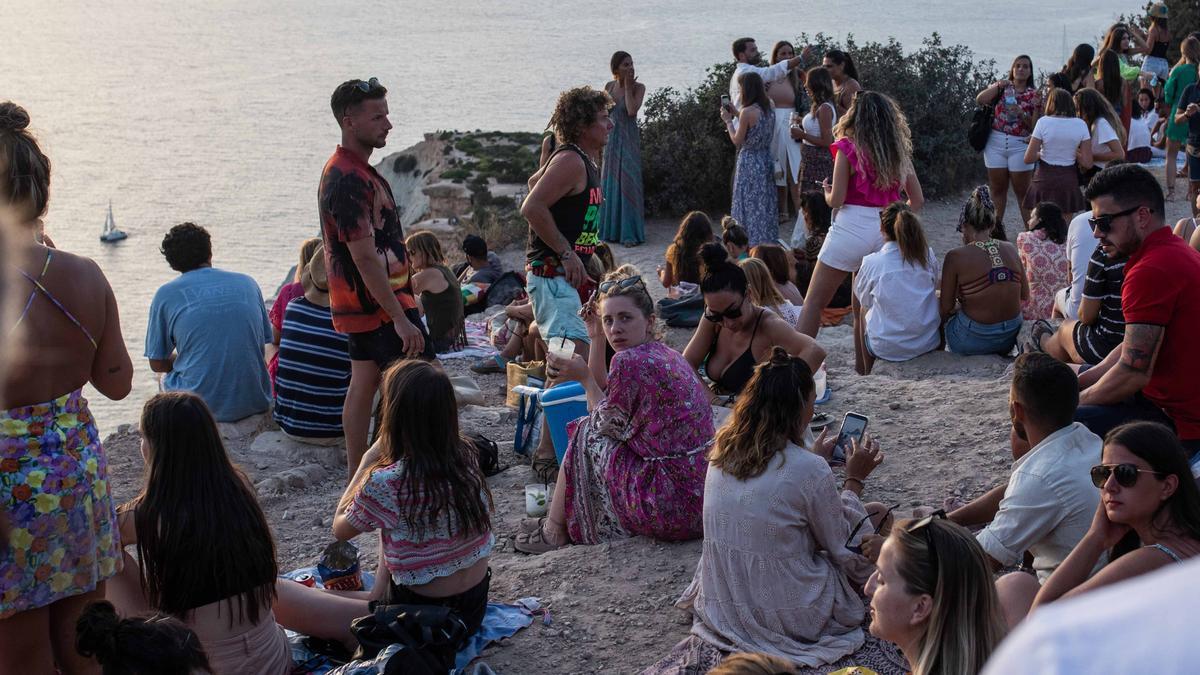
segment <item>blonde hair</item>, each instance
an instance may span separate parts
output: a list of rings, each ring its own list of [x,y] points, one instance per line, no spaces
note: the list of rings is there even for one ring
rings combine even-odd
[[[637,283],[624,287],[618,284],[614,285],[605,292],[598,294],[597,298],[598,302],[612,298],[621,297],[629,298],[648,320],[653,319],[655,307],[653,299],[650,295],[644,279],[637,268],[630,264],[625,264],[605,275],[601,283],[636,277],[641,277],[641,283]],[[651,329],[652,339],[662,339],[662,327],[656,324]]]
[[[434,234],[426,229],[412,233],[405,241],[405,245],[410,252],[422,253],[429,265],[445,265],[445,257],[440,242]]]
[[[778,309],[786,300],[778,290],[767,266],[761,259],[752,257],[738,262],[746,276],[748,284],[749,297],[755,305],[772,309],[779,313]]]
[[[803,433],[803,421],[799,412],[816,391],[811,369],[804,360],[790,355],[782,347],[774,346],[769,359],[757,365],[751,378],[736,400],[730,421],[719,429],[709,456],[710,464],[739,480],[745,480],[762,474],[776,454],[782,451],[792,439]]]
[[[930,595],[932,608],[914,654],[910,656],[913,663],[913,675],[951,675],[980,672],[993,651],[1005,634],[1005,625],[996,593],[990,566],[980,545],[969,531],[949,520],[934,518],[923,528],[914,532],[909,530],[914,521],[902,522],[893,527],[890,537],[896,547],[896,569],[910,595]]]
[[[848,111],[839,120],[835,130],[835,136],[849,138],[853,141],[861,159],[854,170],[861,171],[867,166],[874,171],[874,187],[881,189],[888,189],[902,182],[911,168],[912,144],[910,128],[903,112],[894,99],[882,93],[864,90],[858,93]]]
[[[299,258],[294,277],[294,282],[299,283],[304,270],[313,257],[314,254],[322,243],[322,238],[311,238],[302,243],[299,252]]]
[[[1188,64],[1195,65],[1200,64],[1200,41],[1194,37],[1190,36],[1182,42],[1180,49],[1180,58],[1176,65],[1181,65]]]
[[[763,653],[743,653],[734,653],[723,660],[712,670],[708,671],[709,675],[794,675],[798,670],[797,665],[781,657]]]

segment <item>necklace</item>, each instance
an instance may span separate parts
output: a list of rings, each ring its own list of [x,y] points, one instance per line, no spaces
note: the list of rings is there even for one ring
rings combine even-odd
[[[572,148],[584,157],[585,157],[593,169],[598,171],[599,169],[595,161],[590,154],[586,152],[575,143],[567,143],[566,147]]]

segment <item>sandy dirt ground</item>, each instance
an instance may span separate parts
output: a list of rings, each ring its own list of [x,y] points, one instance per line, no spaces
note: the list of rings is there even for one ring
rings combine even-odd
[[[501,444],[501,462],[511,467],[488,480],[497,505],[493,521],[496,536],[491,597],[498,602],[535,595],[550,607],[551,625],[538,621],[502,644],[490,646],[481,658],[501,673],[634,673],[656,661],[687,633],[691,620],[672,604],[689,582],[700,553],[700,541],[666,545],[642,537],[596,546],[574,546],[534,558],[515,552],[511,543],[524,512],[524,484],[535,482],[525,459],[511,452],[516,413],[504,407],[504,376],[474,376],[487,397],[486,406],[468,406],[460,412],[464,431],[480,431]],[[832,400],[818,408],[838,420],[849,410],[870,416],[870,432],[878,437],[887,459],[868,481],[862,498],[901,505],[900,513],[917,504],[940,504],[945,497],[973,498],[1007,478],[1009,463],[1006,369],[1012,361],[998,356],[962,357],[939,351],[900,365],[879,361],[869,377],[854,374],[852,333],[849,323],[821,331],[819,340],[826,349]],[[281,440],[279,432],[265,431],[228,442],[231,455],[258,483],[261,502],[274,533],[281,571],[312,564],[329,541],[332,512],[347,480],[341,448],[301,448]],[[106,440],[113,491],[120,502],[135,495],[141,480],[142,463],[136,430],[124,429]],[[632,263],[651,278],[675,229],[675,221],[660,220],[647,225],[648,243],[634,248],[615,247],[618,262]],[[955,230],[960,202],[928,203],[920,217],[938,257],[961,242]],[[363,535],[357,540],[365,564],[373,568],[377,559],[375,535]],[[691,332],[671,328],[666,341],[681,350]],[[1181,200],[1168,203],[1169,223],[1184,215],[1188,205]],[[469,374],[467,361],[455,360],[445,364],[452,375]],[[509,265],[522,259],[519,250],[503,253]],[[1012,214],[1008,221],[1009,238],[1016,237]],[[661,298],[666,292],[654,282],[651,292]]]

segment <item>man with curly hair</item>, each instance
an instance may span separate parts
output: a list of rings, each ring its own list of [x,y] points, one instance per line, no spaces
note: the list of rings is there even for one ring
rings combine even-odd
[[[520,209],[530,226],[527,254],[527,290],[532,303],[534,318],[547,345],[553,347],[569,339],[578,353],[586,357],[588,342],[587,328],[579,315],[582,293],[588,292],[590,282],[587,267],[598,242],[598,219],[603,192],[598,163],[612,125],[608,113],[614,103],[606,93],[585,86],[568,90],[559,96],[551,121],[558,144],[548,160],[529,180],[529,193]],[[544,441],[535,454],[535,470],[546,476],[554,464],[549,434],[542,434]]]
[[[145,344],[145,355],[153,371],[162,374],[162,389],[169,391],[189,391],[201,396],[219,422],[230,422],[268,411],[272,395],[264,357],[264,345],[272,342],[272,332],[261,291],[256,282],[248,275],[212,268],[211,237],[203,227],[186,221],[171,228],[162,240],[161,251],[170,267],[180,273],[179,277],[161,286],[156,292],[151,305]]]

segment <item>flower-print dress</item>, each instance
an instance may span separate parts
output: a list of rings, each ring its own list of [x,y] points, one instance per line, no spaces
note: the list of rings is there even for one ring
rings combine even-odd
[[[568,426],[571,438],[559,477],[565,481],[566,519],[572,543],[593,544],[628,536],[643,535],[670,541],[694,539],[702,535],[703,490],[707,466],[706,451],[715,434],[708,393],[682,355],[656,340],[616,353],[611,362],[606,395],[587,416]]]
[[[1069,266],[1065,247],[1050,240],[1045,231],[1039,230],[1022,232],[1017,235],[1016,242],[1021,262],[1024,267],[1030,290],[1029,299],[1022,303],[1023,318],[1027,320],[1050,319],[1054,305],[1054,298],[1057,291],[1069,285]]]
[[[771,149],[775,126],[773,109],[763,110],[758,122],[748,131],[737,155],[732,198],[731,215],[748,232],[750,246],[774,242],[779,237],[778,204],[774,179],[774,159]]]

